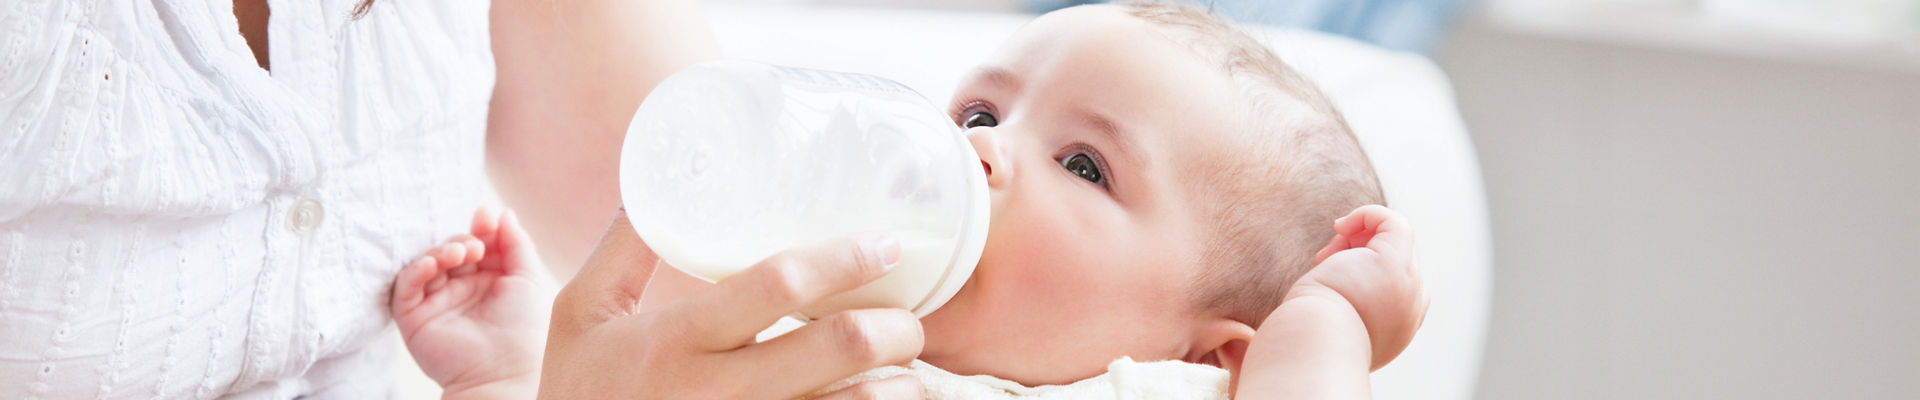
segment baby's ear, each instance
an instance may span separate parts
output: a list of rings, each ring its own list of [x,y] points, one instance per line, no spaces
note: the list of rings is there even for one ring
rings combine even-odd
[[[1228,370],[1234,377],[1238,375],[1247,350],[1255,334],[1255,329],[1249,325],[1224,316],[1216,316],[1203,321],[1196,328],[1192,345],[1183,360],[1192,363],[1213,365]]]

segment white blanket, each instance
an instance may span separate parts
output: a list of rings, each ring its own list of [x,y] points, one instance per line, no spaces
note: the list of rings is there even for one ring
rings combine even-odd
[[[1105,374],[1068,384],[1032,387],[986,375],[961,376],[917,360],[906,367],[892,366],[878,368],[852,377],[822,389],[815,396],[861,383],[910,374],[922,381],[929,399],[1166,399],[1223,400],[1229,398],[1230,375],[1226,370],[1211,366],[1174,361],[1139,362],[1124,357],[1110,363]]]

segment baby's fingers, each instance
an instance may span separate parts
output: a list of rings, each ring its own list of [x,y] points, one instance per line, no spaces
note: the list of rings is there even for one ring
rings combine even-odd
[[[500,219],[498,236],[496,243],[496,253],[502,255],[504,260],[512,258],[511,262],[504,262],[502,267],[508,274],[517,275],[544,275],[547,271],[534,269],[540,258],[535,254],[532,239],[517,219],[517,214],[509,210],[504,213]]]
[[[1347,216],[1335,221],[1336,240],[1344,239],[1348,248],[1366,247],[1383,256],[1396,260],[1409,260],[1413,249],[1413,232],[1405,217],[1386,207],[1378,205],[1366,205],[1355,210]]]
[[[1369,247],[1369,242],[1373,240],[1377,232],[1376,228],[1384,221],[1392,218],[1391,211],[1382,206],[1374,205],[1366,205],[1351,211],[1348,215],[1335,219],[1333,223],[1334,235],[1324,247],[1317,252],[1314,257],[1315,264],[1322,263],[1328,258],[1339,252],[1351,249]]]
[[[469,233],[473,236],[485,242],[489,242],[494,241],[494,236],[499,232],[502,211],[491,207],[481,207],[475,211],[471,224]]]
[[[396,314],[415,308],[424,300],[425,285],[439,275],[438,262],[433,256],[423,256],[406,265],[398,274],[395,281],[390,306]]]
[[[442,270],[451,271],[447,274],[456,277],[465,276],[475,271],[479,262],[486,257],[486,245],[477,238],[470,235],[462,235],[440,245],[430,252],[438,261],[438,267]]]
[[[1342,235],[1336,232],[1334,236],[1325,247],[1318,251],[1314,257],[1314,264],[1317,265],[1325,262],[1328,258],[1337,253],[1352,248],[1347,239]]]

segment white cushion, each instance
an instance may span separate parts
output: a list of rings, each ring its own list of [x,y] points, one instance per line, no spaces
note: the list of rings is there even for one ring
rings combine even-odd
[[[1341,109],[1369,153],[1384,184],[1390,206],[1407,215],[1415,227],[1422,265],[1432,304],[1425,326],[1404,355],[1374,375],[1374,395],[1380,399],[1467,399],[1473,395],[1484,343],[1491,290],[1491,253],[1484,192],[1473,148],[1458,114],[1447,78],[1431,61],[1418,55],[1388,51],[1342,38],[1307,31],[1254,27],[1250,32],[1269,43],[1280,57],[1316,81]],[[869,73],[900,80],[942,105],[961,77],[1033,16],[1023,15],[842,8],[823,8],[712,6],[707,9],[715,35],[728,56],[794,66]]]

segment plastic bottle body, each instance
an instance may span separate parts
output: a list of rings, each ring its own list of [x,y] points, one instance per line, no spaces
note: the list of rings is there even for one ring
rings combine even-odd
[[[988,210],[985,183],[978,156],[947,117],[918,94],[900,84],[872,76],[781,67],[741,61],[715,61],[692,66],[660,83],[637,110],[622,150],[621,183],[623,199],[637,232],[668,264],[705,280],[718,281],[781,251],[855,233],[888,232],[902,243],[902,258],[889,274],[856,290],[821,301],[802,310],[803,316],[816,317],[851,308],[898,307],[924,316],[953,296],[971,273],[984,241]]]

